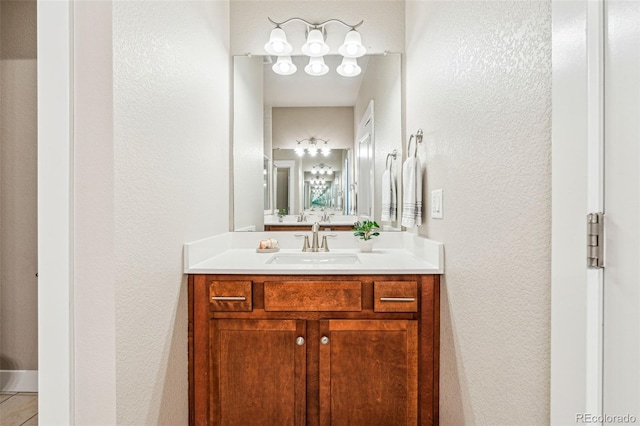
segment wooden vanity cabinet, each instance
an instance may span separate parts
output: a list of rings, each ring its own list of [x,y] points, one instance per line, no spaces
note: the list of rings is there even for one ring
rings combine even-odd
[[[439,275],[352,276],[300,275],[296,276],[190,275],[189,280],[189,395],[191,425],[432,425],[438,423]]]

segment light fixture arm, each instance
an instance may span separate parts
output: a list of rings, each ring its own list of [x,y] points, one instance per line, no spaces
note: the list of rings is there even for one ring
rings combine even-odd
[[[311,137],[311,138],[299,140],[296,139],[296,142],[301,143],[307,141],[309,141],[315,143],[318,141],[325,142],[325,143],[330,141],[328,140],[321,139],[319,138]]]
[[[354,30],[359,27],[364,23],[364,19],[355,25],[351,25],[344,22],[338,19],[330,19],[321,23],[313,23],[301,18],[295,17],[289,19],[282,22],[277,22],[268,17],[267,19],[278,28],[292,21],[299,21],[304,23],[308,26],[314,28],[324,28],[325,25],[331,23],[336,22],[341,24],[348,28],[350,28]]]

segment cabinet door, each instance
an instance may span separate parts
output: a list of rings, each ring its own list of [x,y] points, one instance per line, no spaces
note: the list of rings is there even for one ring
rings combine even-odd
[[[320,322],[320,411],[321,425],[417,425],[418,353],[418,341],[417,322],[410,320],[333,320]]]
[[[224,320],[216,319],[211,321],[210,333],[211,374],[210,411],[209,416],[211,425],[263,425],[267,426],[280,425],[304,425],[305,421],[306,370],[305,366],[306,350],[306,329],[304,321],[286,320]]]

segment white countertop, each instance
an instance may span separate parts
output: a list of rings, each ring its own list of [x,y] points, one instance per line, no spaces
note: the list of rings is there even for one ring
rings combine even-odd
[[[227,233],[186,244],[184,250],[184,273],[189,274],[269,274],[278,275],[305,274],[312,275],[335,274],[345,275],[372,274],[442,274],[444,270],[444,248],[442,243],[427,239],[405,232],[382,232],[380,236],[375,238],[374,250],[370,253],[361,253],[358,248],[358,239],[350,232],[334,232],[339,236],[329,240],[330,254],[356,254],[359,262],[354,264],[288,264],[266,263],[276,254],[301,254],[302,239],[294,237],[301,232],[285,232],[239,232]],[[257,253],[256,248],[260,239],[275,238],[279,241],[280,251],[276,253]],[[326,256],[328,253],[304,253],[311,256],[315,255]],[[320,232],[321,237],[326,232]]]

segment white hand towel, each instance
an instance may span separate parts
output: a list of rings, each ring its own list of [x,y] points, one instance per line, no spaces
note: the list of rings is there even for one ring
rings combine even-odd
[[[420,226],[422,221],[422,171],[420,162],[417,157],[410,157],[403,163],[403,208],[401,226],[410,227]]]
[[[396,183],[393,174],[390,170],[385,170],[382,176],[381,195],[381,221],[395,221],[396,219],[397,202],[396,189]]]

